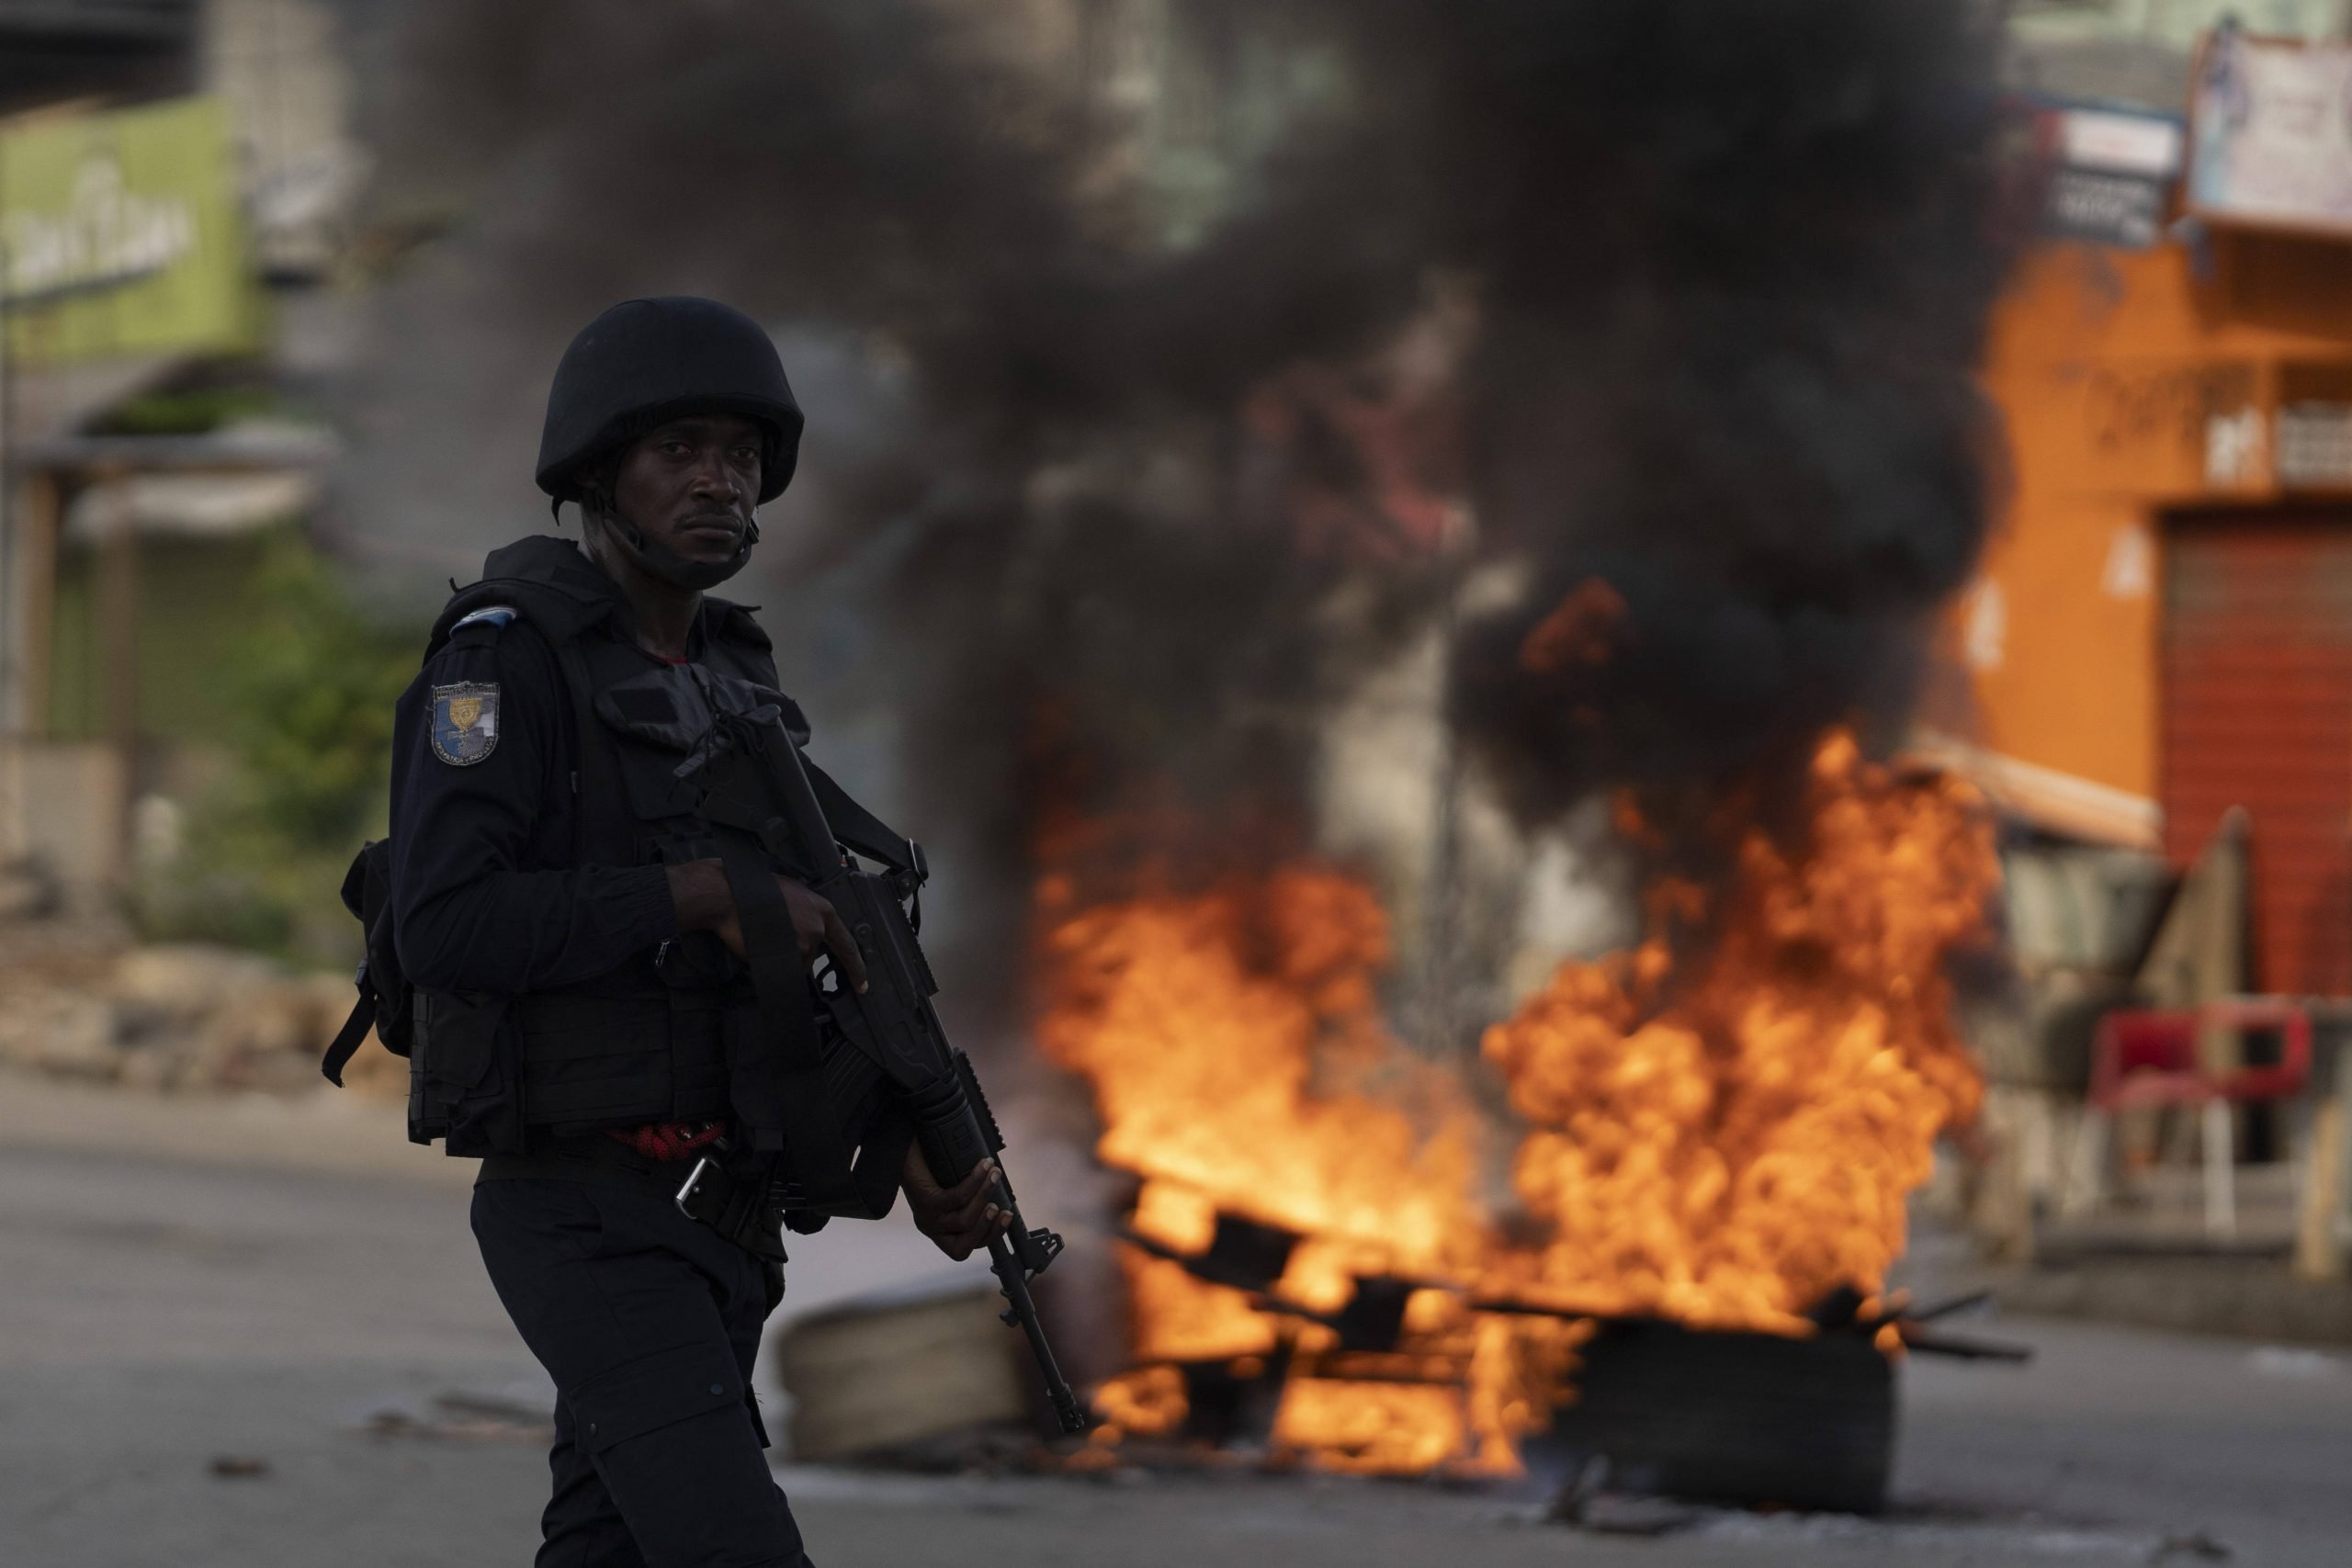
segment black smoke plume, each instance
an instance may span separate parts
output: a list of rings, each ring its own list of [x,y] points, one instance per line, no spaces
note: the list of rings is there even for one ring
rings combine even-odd
[[[1973,378],[2006,253],[1995,226],[1990,10],[1940,0],[1710,0],[1706,3],[1465,6],[1426,36],[1439,164],[1448,181],[1493,171],[1454,211],[1454,239],[1487,282],[1488,334],[1472,373],[1475,493],[1490,547],[1527,563],[1524,602],[1468,629],[1458,649],[1454,717],[1526,817],[1547,819],[1603,784],[1692,798],[1787,776],[1825,726],[1848,721],[1883,740],[1904,716],[1922,671],[1931,615],[1971,571],[1983,538],[1997,442]]]
[[[1969,379],[1999,260],[1986,231],[1989,62],[1976,7],[1959,0],[1075,0],[1004,6],[978,0],[420,1],[410,7],[380,123],[379,228],[455,223],[387,288],[381,377],[363,391],[363,456],[345,489],[358,532],[474,547],[522,531],[537,397],[569,333],[614,299],[669,290],[718,294],[780,325],[811,417],[803,479],[773,512],[762,591],[795,671],[899,715],[897,809],[960,849],[959,880],[1017,911],[1039,840],[1063,819],[1126,821],[1164,850],[1164,823],[1204,820],[1261,852],[1300,835],[1318,712],[1365,658],[1432,615],[1474,554],[1520,584],[1509,605],[1463,628],[1451,706],[1463,740],[1532,823],[1610,784],[1713,786],[1772,770],[1827,721],[1899,716],[1919,666],[1924,621],[1967,571],[1980,541],[1987,435]],[[1396,401],[1376,356],[1445,294],[1470,300],[1480,324],[1450,389],[1386,468],[1333,408]],[[1204,127],[1176,151],[1216,171],[1214,198],[1172,202],[1137,165],[1157,143],[1104,79],[1150,15],[1187,63],[1152,113],[1189,113]],[[1397,473],[1467,502],[1476,544],[1396,544]]]

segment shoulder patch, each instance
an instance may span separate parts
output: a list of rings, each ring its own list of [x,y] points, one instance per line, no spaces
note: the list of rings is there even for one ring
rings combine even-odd
[[[496,682],[462,682],[433,686],[430,722],[432,746],[436,758],[450,765],[464,766],[481,762],[492,754],[498,741],[500,688]]]
[[[490,605],[474,610],[455,622],[451,628],[451,633],[477,624],[486,624],[502,629],[514,619],[517,613],[513,607],[504,605]]]

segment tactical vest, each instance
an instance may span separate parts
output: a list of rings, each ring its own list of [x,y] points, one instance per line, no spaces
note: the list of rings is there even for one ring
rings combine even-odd
[[[423,1143],[440,1136],[452,1155],[521,1153],[537,1129],[565,1136],[605,1127],[732,1118],[757,1127],[775,1118],[730,1066],[755,1051],[758,1016],[748,981],[714,935],[698,931],[669,942],[590,980],[506,998],[417,990],[411,1055],[411,1136]],[[567,539],[538,536],[492,553],[482,581],[457,592],[435,624],[428,659],[468,615],[491,607],[511,608],[523,625],[500,635],[538,635],[556,654],[567,690],[576,835],[571,864],[628,867],[706,859],[717,852],[690,793],[674,775],[708,716],[677,710],[699,698],[730,705],[758,699],[779,704],[798,739],[808,734],[797,706],[778,694],[770,641],[742,606],[706,597],[703,649],[695,670],[660,670],[609,626],[620,602],[611,584]]]

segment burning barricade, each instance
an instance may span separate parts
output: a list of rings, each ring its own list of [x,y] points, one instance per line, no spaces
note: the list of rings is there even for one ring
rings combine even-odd
[[[1965,789],[1948,779],[1900,777],[1833,733],[1813,756],[1801,844],[1748,830],[1724,887],[1667,883],[1650,889],[1651,935],[1634,951],[1564,965],[1515,1015],[1486,1031],[1481,1056],[1508,1098],[1508,1118],[1483,1105],[1477,1077],[1414,1054],[1386,1031],[1374,991],[1389,946],[1381,908],[1363,885],[1325,866],[1293,865],[1188,892],[1071,908],[1069,885],[1050,875],[1039,891],[1044,982],[1039,1039],[1049,1058],[1087,1079],[1102,1122],[1099,1157],[1136,1179],[1122,1257],[1136,1364],[1097,1393],[1099,1449],[1134,1438],[1250,1445],[1277,1460],[1372,1473],[1508,1475],[1555,1431],[1602,1452],[1618,1434],[1580,1430],[1579,1395],[1615,1389],[1600,1357],[1678,1366],[1686,1394],[1722,1385],[1690,1364],[1730,1346],[1781,1406],[1826,1368],[1858,1384],[1871,1440],[1814,1483],[1766,1473],[1743,1499],[1875,1506],[1883,1485],[1888,1432],[1885,1358],[1902,1340],[1883,1281],[1903,1247],[1906,1196],[1928,1177],[1937,1135],[1973,1112],[1979,1082],[1953,1023],[1947,958],[1980,940],[1996,867],[1989,828]],[[1704,931],[1679,952],[1669,938],[1679,926]],[[1782,1423],[1804,1448],[1802,1416]]]

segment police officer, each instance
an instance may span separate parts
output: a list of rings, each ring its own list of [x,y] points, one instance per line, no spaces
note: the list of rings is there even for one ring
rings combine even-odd
[[[763,1112],[742,1090],[743,1063],[759,1046],[740,971],[743,937],[721,864],[674,784],[675,759],[626,723],[633,681],[666,667],[699,666],[710,680],[776,687],[769,641],[746,609],[707,592],[741,570],[761,534],[753,513],[792,479],[803,421],[771,340],[742,312],[707,299],[661,297],[616,305],[579,333],[555,371],[536,478],[556,504],[578,503],[584,542],[534,536],[492,552],[481,582],[458,593],[437,623],[425,666],[396,711],[390,883],[399,961],[413,994],[411,1134],[483,1159],[471,1222],[494,1289],[559,1391],[539,1568],[804,1565],[800,1533],[767,1465],[751,1375],[762,1325],[781,1298],[783,1248],[772,1216],[725,1232],[685,1215],[673,1199],[693,1161],[746,1137]],[[965,1258],[1005,1221],[988,1201],[989,1165],[944,1190],[910,1149],[902,1179],[916,1224],[951,1258]],[[777,877],[803,957],[826,955],[862,989],[863,964],[834,908],[797,881]]]

